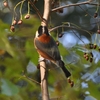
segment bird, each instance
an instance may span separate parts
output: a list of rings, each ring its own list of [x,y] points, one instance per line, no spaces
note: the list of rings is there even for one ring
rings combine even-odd
[[[51,35],[50,34],[48,30],[47,26],[40,25],[36,33],[36,35],[34,39],[34,45],[39,55],[43,57],[45,59],[49,60],[61,68],[64,73],[66,77],[67,78],[71,76],[71,74],[65,66],[64,62],[61,60],[61,58],[59,50],[57,45],[55,41]]]

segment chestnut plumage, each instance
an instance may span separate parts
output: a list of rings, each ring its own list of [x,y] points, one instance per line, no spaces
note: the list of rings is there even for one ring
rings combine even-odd
[[[64,73],[67,78],[72,75],[71,74],[68,70],[67,70],[63,61],[61,60],[60,53],[57,46],[55,41],[54,40],[50,35],[48,31],[48,28],[45,26],[40,26],[38,29],[37,33],[36,34],[36,38],[35,36],[34,43],[35,47],[37,50],[37,51],[39,54],[40,55],[44,58],[49,60],[54,63],[58,66],[60,66]]]

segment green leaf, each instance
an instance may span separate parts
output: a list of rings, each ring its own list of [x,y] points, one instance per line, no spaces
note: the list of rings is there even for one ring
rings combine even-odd
[[[11,56],[15,56],[15,55],[11,46],[10,45],[10,44],[6,36],[4,35],[0,35],[0,49],[2,49],[8,52]]]
[[[2,22],[0,19],[0,26],[1,24],[0,29],[0,49],[3,50],[7,51],[11,56],[15,56],[14,52],[11,46],[7,37],[7,34],[4,30],[8,28],[8,25],[3,23]]]
[[[35,48],[34,49],[34,44],[32,40],[27,40],[26,43],[25,47],[26,51],[26,56],[31,59],[31,61],[35,63],[35,64],[38,63],[38,54]]]
[[[13,100],[23,100],[23,98],[19,95],[17,94],[13,96],[10,98]]]
[[[12,99],[8,96],[1,94],[0,95],[0,100],[10,100]]]
[[[8,96],[12,96],[18,93],[19,91],[18,87],[8,80],[6,79],[1,79],[1,84],[2,82],[1,89],[1,93],[7,95]]]

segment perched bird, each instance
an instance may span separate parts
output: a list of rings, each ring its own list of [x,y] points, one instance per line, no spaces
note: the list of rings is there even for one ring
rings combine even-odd
[[[35,47],[37,50],[37,51],[39,54],[40,55],[44,58],[49,60],[54,63],[58,66],[60,66],[64,73],[67,78],[70,76],[71,76],[71,74],[66,68],[63,61],[61,59],[60,52],[59,51],[56,43],[49,33],[48,30],[49,29],[45,26],[41,26],[37,29],[39,30],[36,32],[36,37],[34,39],[34,43]]]

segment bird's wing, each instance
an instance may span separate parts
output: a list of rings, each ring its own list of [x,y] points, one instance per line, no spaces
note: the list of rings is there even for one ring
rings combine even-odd
[[[38,38],[36,38],[34,39],[34,43],[36,47],[36,49],[40,51],[48,56],[54,60],[54,61],[59,60],[61,59],[59,51],[57,46],[56,43],[52,37],[49,38],[51,38],[49,42],[47,43],[43,43],[38,40]]]

